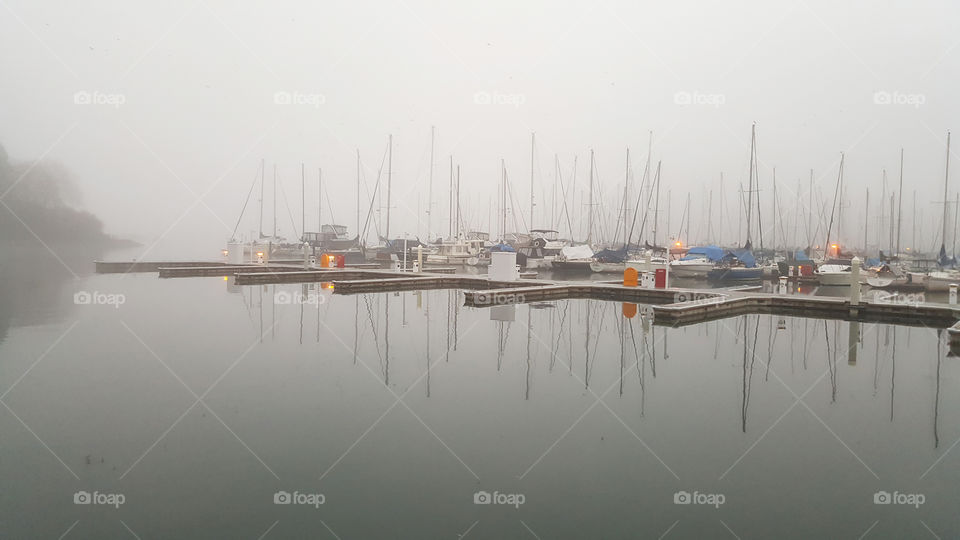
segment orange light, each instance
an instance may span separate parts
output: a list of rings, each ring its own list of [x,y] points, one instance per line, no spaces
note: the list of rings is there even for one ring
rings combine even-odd
[[[257,252],[257,256],[259,257],[263,257],[264,253],[261,251],[262,252]]]
[[[836,249],[838,248],[838,245],[836,244],[832,244],[831,248]]]
[[[678,247],[681,247],[682,245],[683,244],[679,241],[678,241],[674,244]]]
[[[227,249],[223,249],[222,251],[222,255],[225,256],[227,256],[229,252],[228,251]]]

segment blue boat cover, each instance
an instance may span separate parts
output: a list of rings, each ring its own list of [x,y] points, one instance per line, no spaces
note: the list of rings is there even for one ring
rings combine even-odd
[[[749,249],[733,249],[727,251],[723,258],[734,258],[740,261],[746,268],[752,268],[756,266],[756,261],[752,253]]]
[[[511,246],[505,243],[501,243],[493,246],[489,250],[492,252],[515,252],[516,250]]]
[[[879,258],[867,258],[865,262],[866,267],[872,268],[881,266],[884,262]]]
[[[691,260],[706,257],[711,262],[718,262],[722,260],[724,255],[724,250],[719,247],[710,245],[712,246],[703,246],[690,248],[685,256],[680,259],[683,260]]]
[[[802,250],[797,250],[794,255],[794,260],[799,261],[812,261],[812,259]]]
[[[627,252],[626,246],[623,248],[618,250],[604,249],[594,254],[595,261],[608,263],[620,263],[626,260]]]

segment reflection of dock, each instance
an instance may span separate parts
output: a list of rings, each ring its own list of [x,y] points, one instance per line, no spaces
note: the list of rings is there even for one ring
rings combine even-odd
[[[882,323],[937,328],[952,327],[960,318],[960,309],[947,304],[871,302],[865,299],[853,305],[848,298],[759,293],[750,288],[718,289],[655,289],[625,286],[616,282],[573,282],[540,280],[494,281],[483,275],[454,274],[455,268],[429,268],[422,272],[400,272],[383,269],[371,269],[368,264],[338,268],[306,268],[302,261],[277,261],[266,264],[231,265],[207,262],[98,262],[97,273],[158,272],[162,278],[234,276],[236,285],[330,282],[336,294],[352,294],[441,289],[463,289],[466,306],[479,307],[571,299],[588,299],[649,305],[656,325],[681,326],[749,314],[767,314],[797,317]],[[960,327],[956,333],[960,342]]]

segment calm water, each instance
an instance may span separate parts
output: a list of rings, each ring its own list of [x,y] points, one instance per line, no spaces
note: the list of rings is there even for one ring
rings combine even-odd
[[[886,538],[958,537],[960,367],[956,359],[945,356],[945,338],[935,330],[753,315],[674,330],[650,324],[640,315],[627,319],[620,303],[573,301],[483,309],[465,308],[457,291],[344,296],[298,285],[238,288],[220,278],[160,280],[154,275],[90,275],[86,264],[77,279],[56,269],[19,269],[6,262],[0,317],[0,538],[111,538],[602,538]],[[922,505],[874,504],[877,492]],[[77,491],[116,504],[74,504]],[[494,504],[474,504],[477,492],[489,492]],[[285,492],[298,502],[323,504],[274,504]],[[76,304],[74,294],[91,293],[89,304]]]

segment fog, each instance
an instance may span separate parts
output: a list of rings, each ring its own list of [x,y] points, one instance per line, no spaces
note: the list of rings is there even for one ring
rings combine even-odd
[[[946,133],[958,116],[960,6],[952,2],[664,2],[351,2],[347,3],[243,2],[74,3],[7,0],[0,4],[0,141],[12,161],[53,167],[71,178],[76,191],[66,203],[100,217],[108,234],[140,241],[138,257],[215,257],[231,235],[262,159],[267,170],[264,224],[272,229],[272,171],[275,163],[281,184],[276,219],[280,233],[293,239],[301,226],[301,161],[307,171],[306,228],[317,229],[317,174],[320,167],[331,203],[324,203],[322,221],[343,223],[356,233],[356,153],[361,156],[363,221],[390,134],[394,135],[391,234],[426,237],[431,125],[436,127],[431,235],[447,234],[449,155],[461,171],[461,201],[467,228],[496,231],[500,159],[505,160],[519,222],[530,224],[530,138],[536,132],[533,226],[557,226],[560,218],[551,213],[555,154],[568,187],[575,155],[579,163],[572,214],[582,214],[590,151],[594,149],[606,229],[613,226],[623,190],[626,148],[631,148],[633,193],[643,177],[649,133],[653,133],[652,163],[662,162],[661,229],[666,229],[668,192],[673,235],[690,192],[693,241],[741,242],[736,223],[738,183],[747,183],[751,124],[756,123],[764,220],[773,212],[771,182],[775,166],[780,201],[788,214],[807,201],[811,168],[819,201],[831,203],[841,151],[846,154],[843,241],[862,245],[865,190],[871,188],[871,227],[877,227],[883,168],[888,174],[887,197],[898,181],[900,148],[904,151],[904,237],[934,244],[942,209]],[[707,235],[709,193],[720,206],[720,173],[724,173],[725,223]],[[256,189],[236,234],[247,236],[259,227]],[[21,177],[3,200],[30,189],[35,177]],[[917,192],[918,231],[911,230],[913,191]],[[949,188],[951,200],[960,188],[954,179]]]

